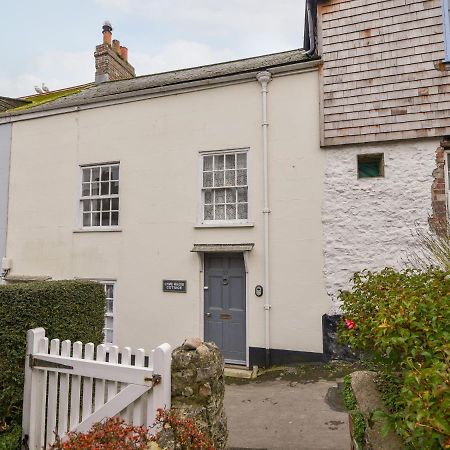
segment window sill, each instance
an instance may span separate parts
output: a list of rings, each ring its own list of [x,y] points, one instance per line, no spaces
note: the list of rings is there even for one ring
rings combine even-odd
[[[217,223],[203,223],[197,224],[193,227],[196,228],[231,228],[250,227],[254,227],[254,223],[252,222],[240,223],[219,223],[215,222]]]
[[[95,228],[77,229],[73,230],[73,233],[93,233],[98,232],[102,233],[107,232],[122,232],[122,229],[117,227],[115,228]]]

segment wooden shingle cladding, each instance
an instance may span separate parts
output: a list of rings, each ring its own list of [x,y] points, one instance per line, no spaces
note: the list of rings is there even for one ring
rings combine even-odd
[[[444,64],[444,36],[441,0],[329,0],[318,5],[318,30],[319,52],[324,60],[321,72],[321,142],[324,146],[450,135],[450,66]]]

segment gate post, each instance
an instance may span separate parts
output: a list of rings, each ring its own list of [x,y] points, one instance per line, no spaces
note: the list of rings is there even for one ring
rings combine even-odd
[[[25,364],[25,377],[23,407],[22,430],[22,443],[27,442],[30,450],[40,449],[43,443],[41,445],[42,425],[42,415],[45,408],[45,372],[41,370],[33,370],[30,364],[30,355],[37,353],[39,350],[39,345],[45,337],[45,331],[42,327],[28,330],[27,335],[27,342]]]
[[[154,405],[159,405],[168,410],[171,408],[171,362],[172,358],[171,353],[171,348],[169,344],[166,343],[159,346],[154,350],[153,357],[153,368],[154,374],[160,375],[160,381],[153,386]],[[153,423],[152,421],[147,424]],[[153,417],[154,422],[155,417]],[[155,415],[156,411],[154,411]]]

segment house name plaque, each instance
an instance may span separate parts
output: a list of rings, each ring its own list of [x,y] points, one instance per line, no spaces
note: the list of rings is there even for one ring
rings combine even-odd
[[[163,292],[171,292],[186,293],[187,291],[186,280],[163,280]]]

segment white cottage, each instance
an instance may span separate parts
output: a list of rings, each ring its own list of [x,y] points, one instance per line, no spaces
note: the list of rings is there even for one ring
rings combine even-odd
[[[152,347],[164,341],[176,346],[186,337],[195,335],[218,344],[228,362],[247,366],[322,359],[322,315],[330,309],[323,276],[323,249],[322,212],[325,154],[320,150],[318,58],[308,56],[302,49],[208,66],[137,77],[127,61],[127,51],[111,38],[111,27],[106,23],[103,30],[104,41],[96,50],[96,84],[75,93],[35,107],[0,114],[0,130],[11,129],[8,231],[4,268],[9,282],[36,278],[97,280],[104,284],[107,297],[105,339],[108,344]]]

